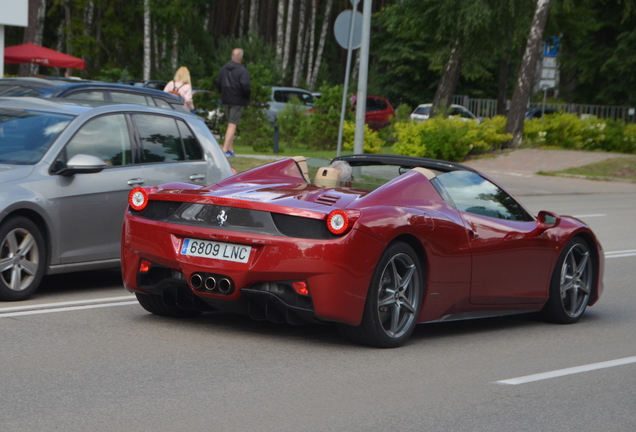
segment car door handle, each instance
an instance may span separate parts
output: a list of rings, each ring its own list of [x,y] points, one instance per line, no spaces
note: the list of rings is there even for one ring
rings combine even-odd
[[[189,176],[190,180],[196,181],[197,180],[203,180],[205,179],[205,175],[203,174],[194,174]]]
[[[129,186],[136,185],[141,185],[141,184],[145,183],[145,179],[139,178],[128,179],[127,183]]]

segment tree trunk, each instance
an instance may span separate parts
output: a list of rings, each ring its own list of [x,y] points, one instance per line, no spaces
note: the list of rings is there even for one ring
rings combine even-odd
[[[251,40],[252,35],[258,34],[258,24],[257,17],[258,19],[259,0],[251,0],[250,4],[249,19],[248,31]]]
[[[24,32],[23,43],[33,43],[39,45],[42,43],[42,32],[44,16],[45,6],[41,0],[29,0],[28,7],[28,25]],[[39,71],[39,65],[31,63],[23,63],[19,65],[18,74],[20,76],[30,76],[37,75]],[[39,42],[38,39],[38,33],[39,35]]]
[[[313,68],[311,79],[308,84],[310,89],[314,90],[321,63],[329,24],[332,6],[333,6],[333,0],[327,0],[325,11],[324,19],[322,24],[320,37],[316,57]]]
[[[306,9],[306,0],[300,0],[299,18],[299,22],[297,32],[296,51],[292,84],[294,87],[298,87],[300,79],[302,73],[304,52],[305,21]]]
[[[296,0],[288,0],[288,5],[287,20],[285,34],[285,40],[283,54],[282,74],[285,76],[287,75],[287,70],[289,62],[291,46],[292,26],[293,21],[294,1]]]
[[[452,46],[448,60],[446,64],[439,84],[433,99],[432,106],[432,115],[442,107],[450,107],[461,73],[461,55],[458,41],[455,41]]]
[[[239,32],[238,37],[242,37],[245,33],[244,27],[245,19],[245,0],[239,0],[239,23],[238,30]]]
[[[279,67],[281,67],[281,63],[283,59],[283,55],[284,39],[285,36],[284,31],[285,3],[286,0],[278,0],[277,24],[276,47],[276,57]]]
[[[179,31],[177,26],[175,25],[173,28],[173,42],[172,51],[171,62],[173,74],[175,70],[176,72],[177,66],[179,50],[178,48],[179,36]]]
[[[550,0],[538,0],[525,51],[520,69],[519,74],[507,120],[505,132],[513,135],[512,140],[506,143],[504,147],[519,147],[522,143],[524,120],[525,111],[530,97],[537,63],[543,38],[543,34],[548,16]]]
[[[66,53],[73,56],[73,49],[72,47],[73,37],[71,25],[71,7],[70,0],[66,0],[64,3],[65,19],[67,27],[66,30]],[[72,69],[67,67],[65,75],[70,76]]]
[[[143,45],[144,50],[143,63],[143,80],[150,80],[151,72],[151,31],[150,0],[144,0],[144,10]]]
[[[507,49],[502,55],[500,63],[499,73],[498,88],[497,106],[496,115],[506,115],[507,95],[510,64],[510,53]]]
[[[157,31],[157,26],[156,21],[151,21],[152,43],[152,57],[154,65],[154,69],[155,73],[160,69],[159,60],[160,60],[158,40]]]
[[[98,6],[97,9],[95,21],[95,45],[97,50],[99,50],[101,46],[102,36],[102,22],[103,12],[102,8]],[[95,70],[101,70],[101,56],[97,55],[94,61],[94,66]]]
[[[309,84],[312,75],[312,71],[315,43],[315,33],[316,23],[317,7],[316,0],[311,0],[311,11],[309,29],[308,35],[307,56],[307,66],[306,83]]]

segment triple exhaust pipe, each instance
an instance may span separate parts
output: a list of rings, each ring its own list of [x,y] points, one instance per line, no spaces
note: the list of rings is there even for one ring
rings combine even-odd
[[[231,280],[226,277],[221,277],[218,281],[217,278],[219,276],[194,273],[190,278],[190,284],[193,289],[198,290],[205,290],[211,292],[217,290],[222,294],[229,294],[232,290],[232,284]]]

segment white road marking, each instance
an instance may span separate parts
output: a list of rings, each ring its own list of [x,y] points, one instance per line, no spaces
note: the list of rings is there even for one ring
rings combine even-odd
[[[608,216],[605,214],[589,214],[587,215],[575,215],[572,217],[579,218],[584,218],[597,217],[601,217]]]
[[[114,297],[94,299],[53,303],[25,306],[18,306],[14,307],[0,308],[0,318],[32,315],[59,312],[63,312],[90,309],[117,306],[121,306],[138,304],[134,296],[122,296],[120,297]]]
[[[636,357],[630,357],[626,358],[602,362],[552,371],[499,381],[495,384],[514,385],[523,384],[575,374],[619,366],[636,363]]]
[[[607,252],[605,253],[605,257],[606,259],[613,258],[636,256],[636,250],[625,250],[623,251],[619,251]]]

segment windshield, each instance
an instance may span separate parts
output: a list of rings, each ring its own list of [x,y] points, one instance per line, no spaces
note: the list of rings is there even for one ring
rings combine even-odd
[[[430,113],[430,106],[421,106],[417,108],[414,113],[416,114],[423,115],[429,115]]]
[[[0,164],[31,165],[36,164],[74,117],[70,115],[59,114],[26,110],[8,109],[0,109]]]

